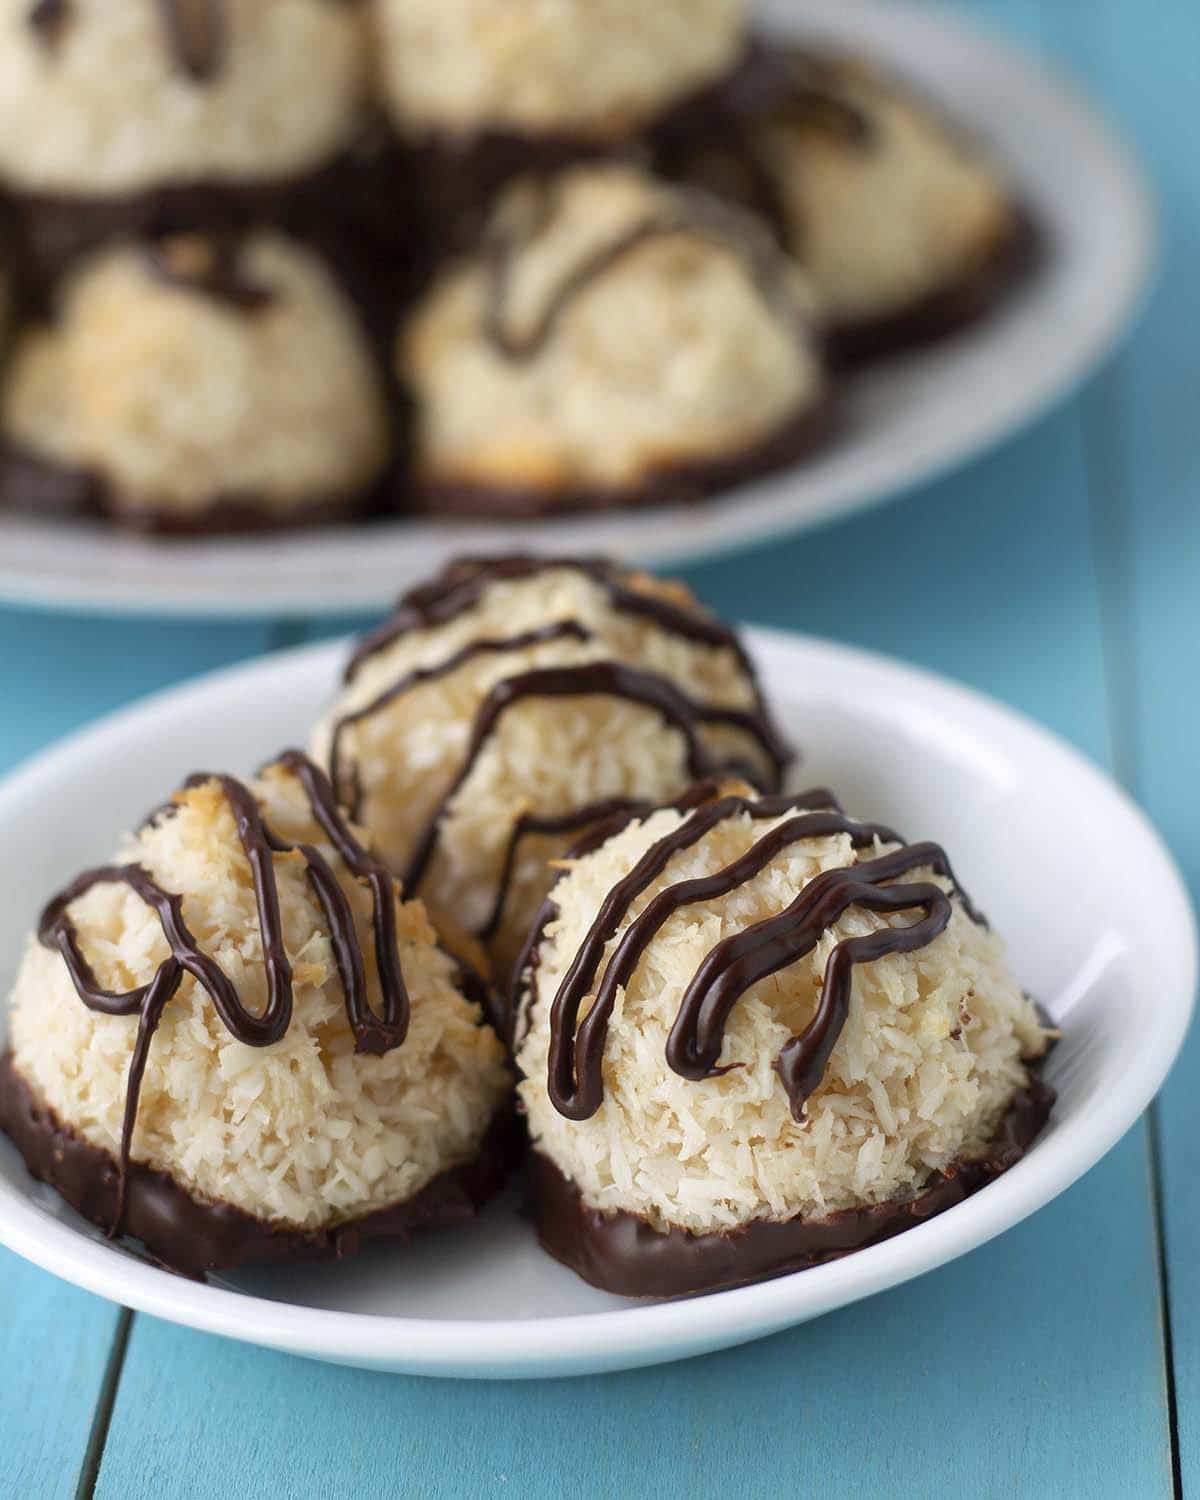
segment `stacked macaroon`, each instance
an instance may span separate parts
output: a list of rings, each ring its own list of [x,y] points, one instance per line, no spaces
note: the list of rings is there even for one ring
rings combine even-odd
[[[108,1233],[135,1236],[163,1263],[194,1275],[263,1258],[351,1252],[362,1239],[467,1217],[498,1189],[514,1159],[513,1070],[533,1150],[538,1230],[545,1247],[598,1285],[627,1294],[675,1295],[782,1273],[880,1240],[949,1207],[1016,1162],[1045,1122],[1052,1098],[1036,1070],[1052,1036],[1004,964],[1001,944],[958,884],[943,850],[846,815],[829,793],[781,793],[788,756],[738,638],[684,590],[599,559],[499,558],[461,561],[404,598],[391,620],[361,644],[308,755],[288,750],[250,780],[198,772],[121,844],[113,863],[83,873],[47,904],[17,977],[0,1086],[0,1122],[35,1173]],[[486,980],[513,973],[506,1003]]]
[[[302,523],[361,511],[385,475],[393,443],[384,375],[329,249],[363,130],[369,84],[367,8],[334,0],[137,0],[115,6],[95,0],[3,0],[0,4],[0,186],[8,202],[27,310],[0,401],[4,499],[36,510],[86,508],[135,527],[198,531]]]
[[[387,398],[364,336],[328,267],[314,253],[270,230],[236,238],[183,234],[96,252],[58,283],[53,314],[24,328],[14,352],[0,409],[6,447],[0,473],[12,492],[41,510],[102,512],[138,529],[168,532],[251,529],[353,515],[369,508],[388,460],[391,442]]]
[[[501,199],[479,250],[441,275],[410,316],[399,340],[400,377],[414,395],[411,496],[422,509],[484,515],[586,509],[700,493],[795,460],[825,433],[829,394],[806,288],[795,266],[754,218],[699,191],[662,183],[631,167],[580,166],[511,187]]]
[[[747,0],[662,0],[651,7],[632,0],[569,0],[549,7],[538,0],[378,0],[383,103],[417,176],[429,238],[460,248],[478,236],[497,193],[508,183],[528,172],[546,173],[578,162],[653,150],[660,137],[689,131],[693,122],[706,119],[740,72],[747,45]]]
[[[0,182],[16,213],[26,276],[35,290],[44,290],[84,252],[123,237],[207,228],[215,230],[338,215],[362,137],[370,82],[367,13],[358,0],[134,0],[116,7],[100,0],[3,0],[0,9]]]
[[[765,789],[777,789],[792,755],[763,700],[752,666],[733,631],[702,608],[687,590],[600,558],[504,557],[462,560],[403,597],[394,616],[363,642],[348,666],[341,692],[316,731],[311,750],[410,894],[422,897],[436,921],[465,931],[487,947],[496,970],[507,975],[549,885],[549,862],[599,819],[677,794],[697,777],[736,771]]]
[[[135,528],[200,532],[347,520],[382,509],[530,515],[699,496],[797,460],[829,430],[828,356],[845,363],[955,327],[987,306],[1027,259],[1029,228],[989,156],[913,93],[858,61],[818,56],[754,38],[744,0],[558,0],[80,0],[0,0],[0,259],[16,268],[22,311],[0,387],[0,501],[41,512],[81,508]]]
[[[762,217],[811,283],[829,352],[838,364],[852,364],[939,337],[973,320],[991,307],[1031,261],[1036,246],[1033,227],[983,146],[916,91],[859,57],[783,46],[757,52],[760,85],[751,103],[733,111],[725,133],[684,136],[671,143],[664,167],[742,203]]]

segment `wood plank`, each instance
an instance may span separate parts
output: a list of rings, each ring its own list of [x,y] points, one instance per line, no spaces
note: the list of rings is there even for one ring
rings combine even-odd
[[[0,678],[7,710],[0,719],[0,772],[7,769],[54,739],[134,699],[188,677],[264,652],[275,644],[271,625],[260,623],[133,620],[8,608],[0,609]]]
[[[549,1500],[577,1493],[606,1497],[819,1494],[854,1500],[946,1494],[986,1498],[1040,1493],[1075,1500],[1124,1492],[1140,1497],[1170,1493],[1144,1333],[1154,1314],[1154,1286],[1144,1279],[1130,1296],[1126,1269],[1149,1254],[1147,1225],[1126,1214],[1113,1227],[1114,1246],[1083,1281],[1077,1267],[1092,1258],[1096,1222],[1141,1166],[1141,1143],[1130,1137],[1109,1161],[1035,1220],[926,1280],[756,1345],[680,1365],[616,1376],[536,1383],[441,1382],[328,1368],[250,1350],[139,1317],[97,1486],[99,1500],[251,1494],[354,1500],[395,1494],[441,1500],[502,1494]],[[1122,1441],[1106,1441],[1097,1433],[1097,1410],[1117,1425]],[[1114,1313],[1103,1323],[1088,1314],[1098,1296]]]
[[[4,1489],[8,1494],[51,1499],[74,1496],[85,1461],[121,1310],[48,1276],[6,1251],[0,1249],[0,1439],[3,1445]]]
[[[0,717],[0,771],[4,771],[57,736],[133,698],[182,677],[265,649],[271,638],[266,626],[140,623],[0,609],[0,687],[6,711]],[[89,1455],[89,1443],[121,1317],[120,1309],[68,1286],[0,1249],[0,1439],[3,1443],[3,1490],[16,1496],[73,1496]]]
[[[691,567],[684,575],[701,596],[721,611],[886,652],[959,678],[1022,709],[1071,740],[1099,762],[1109,758],[1109,733],[1100,624],[1088,538],[1088,503],[1076,402],[998,453],[973,463],[958,474],[893,504],[804,537],[731,560]]]
[[[1104,0],[1082,15],[1061,7],[1059,38],[1095,91],[1110,101],[1140,146],[1156,184],[1162,218],[1163,253],[1159,284],[1139,330],[1106,386],[1096,392],[1087,412],[1095,471],[1099,475],[1097,529],[1104,550],[1103,571],[1116,696],[1126,728],[1121,757],[1135,794],[1162,828],[1200,902],[1200,829],[1194,763],[1200,728],[1200,442],[1194,410],[1200,386],[1196,268],[1200,254],[1200,186],[1192,134],[1186,126],[1200,73],[1200,9],[1184,0],[1139,7],[1126,0]],[[1200,1489],[1200,1283],[1196,1275],[1196,1247],[1200,1240],[1200,1194],[1197,1190],[1196,1141],[1200,1132],[1200,1035],[1193,1035],[1156,1108],[1161,1160],[1163,1243],[1170,1320],[1181,1493]]]
[[[916,1284],[757,1346],[662,1370],[582,1381],[486,1386],[373,1376],[290,1361],[138,1319],[133,1332],[96,1493],[105,1497],[206,1494],[268,1486],[281,1495],[391,1493],[469,1496],[509,1489],[538,1498],[584,1487],[597,1494],[704,1495],[736,1482],[756,1493],[835,1491],[844,1496],[1010,1495],[1024,1489],[1080,1497],[1124,1489],[1141,1497],[1171,1493],[1155,1249],[1144,1132],[1141,1128],[1069,1195],[997,1243]],[[1103,761],[1109,740],[1099,616],[1087,536],[1087,498],[1076,408],[1069,408],[1001,452],[895,506],[817,535],[688,572],[691,580],[716,607],[875,646],[965,678],[1042,717]],[[148,1445],[146,1433],[170,1434],[170,1440]]]

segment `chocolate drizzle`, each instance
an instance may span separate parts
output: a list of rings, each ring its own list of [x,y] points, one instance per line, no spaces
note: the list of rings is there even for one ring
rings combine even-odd
[[[604,589],[610,607],[682,639],[731,652],[753,688],[753,706],[742,710],[696,703],[663,677],[607,660],[545,666],[514,673],[495,684],[478,707],[463,760],[416,840],[401,877],[408,893],[416,892],[428,871],[446,815],[507,710],[519,702],[542,697],[612,696],[652,708],[684,738],[688,773],[694,780],[720,772],[741,774],[757,784],[764,779],[760,767],[727,756],[719,760],[703,743],[702,726],[719,726],[737,731],[755,742],[770,768],[768,780],[777,787],[793,754],[767,712],[752,665],[735,633],[722,623],[656,595],[644,594],[622,582],[615,565],[601,558],[562,558],[515,555],[491,559],[459,559],[432,582],[404,594],[393,616],[362,642],[346,667],[345,680],[352,683],[365,663],[409,633],[448,624],[474,607],[493,584],[562,569],[576,571]],[[592,640],[592,633],[578,621],[569,619],[507,637],[488,637],[471,642],[440,663],[408,672],[364,706],[340,717],[333,725],[329,751],[331,781],[356,816],[362,815],[364,798],[356,767],[347,764],[345,733],[416,688],[450,674],[480,655],[523,650],[555,639]],[[519,843],[524,837],[575,832],[616,811],[628,815],[645,804],[619,797],[548,816],[526,811],[517,818],[503,856],[500,881],[492,908],[475,936],[487,940],[498,930],[515,870]]]
[[[727,795],[701,805],[669,833],[656,841],[607,895],[559,985],[551,1005],[548,1094],[558,1112],[580,1121],[594,1115],[603,1101],[603,1057],[608,1025],[619,991],[629,983],[648,946],[670,918],[685,907],[723,897],[755,877],[784,850],[806,840],[846,835],[855,849],[902,842],[892,829],[849,819],[828,791],[759,800]],[[803,1121],[806,1100],[818,1086],[848,1015],[854,966],[927,946],[948,926],[952,911],[950,895],[932,881],[899,881],[926,868],[946,878],[972,921],[984,921],[956,882],[945,852],[935,844],[918,842],[844,868],[824,871],[803,887],[785,910],[722,941],[708,954],[685,991],[665,1049],[668,1065],[680,1076],[696,1080],[719,1075],[737,1064],[718,1066],[728,1017],[748,988],[812,952],[825,932],[853,907],[885,914],[922,913],[914,922],[839,942],[826,963],[817,1012],[810,1024],[784,1046],[775,1064],[796,1121]],[[740,857],[712,875],[669,884],[657,893],[625,930],[599,978],[605,952],[637,898],[661,876],[674,857],[702,841],[722,821],[744,815],[757,821],[777,818],[796,813],[772,829]],[[544,906],[523,957],[528,961],[557,910],[552,895]],[[594,1001],[580,1024],[579,1011],[589,995]]]
[[[870,150],[877,144],[877,129],[867,113],[845,93],[836,61],[803,48],[780,46],[762,39],[753,39],[740,68],[711,102],[706,117],[660,134],[653,157],[657,169],[672,179],[697,183],[724,200],[736,202],[764,220],[778,244],[795,254],[799,241],[774,167],[762,145],[763,130],[775,123],[818,132],[854,150]]]
[[[299,855],[327,923],[356,1052],[379,1056],[401,1045],[407,1033],[410,1007],[398,957],[395,917],[395,890],[390,874],[362,848],[341,816],[328,778],[300,751],[288,750],[274,763],[300,782],[315,822],[353,876],[368,885],[372,896],[374,945],[381,997],[381,1014],[370,1007],[364,961],[349,901],[326,857],[311,844],[291,845],[268,826],[251,790],[233,777],[200,772],[186,780],[185,790],[214,783],[228,801],[254,884],[268,997],[260,1015],[246,1010],[230,977],[199,945],[183,918],[183,896],[167,891],[139,864],[102,866],[85,872],[46,905],[39,922],[38,941],[62,956],[79,997],[90,1010],[109,1015],[138,1016],[138,1028],[128,1074],[119,1163],[120,1183],[111,1234],[121,1230],[133,1132],[151,1042],[164,1010],[188,973],[206,991],[227,1031],[246,1046],[263,1047],[277,1042],[287,1033],[293,1010],[292,970],[285,947],[274,857]],[[148,984],[123,992],[105,989],[84,953],[68,910],[83,894],[100,885],[124,884],[157,914],[170,952]]]
[[[600,800],[560,815],[541,815],[528,812],[522,814],[514,824],[504,854],[495,902],[489,916],[475,935],[485,943],[495,936],[502,922],[507,894],[513,877],[517,851],[526,837],[550,837],[579,832],[615,818],[625,819],[636,815],[644,806],[643,802],[618,797]]]
[[[160,283],[173,288],[200,293],[222,302],[240,312],[255,313],[274,302],[274,294],[269,288],[247,275],[242,266],[243,243],[240,236],[221,234],[204,236],[194,235],[169,236],[146,241],[141,248],[143,261],[150,275]]]
[[[351,683],[364,662],[408,633],[450,623],[474,607],[493,584],[528,579],[546,571],[573,570],[604,589],[610,606],[619,613],[641,617],[668,633],[696,643],[733,652],[741,669],[754,680],[753,667],[735,631],[706,614],[676,604],[661,595],[642,592],[621,582],[619,565],[604,557],[513,554],[493,557],[461,557],[451,562],[438,577],[403,594],[392,616],[363,639],[345,667],[344,680]],[[768,738],[778,744],[778,732],[772,730]],[[784,759],[790,758],[790,751],[783,746]]]
[[[668,726],[679,731],[685,740],[687,769],[691,778],[707,776],[717,771],[717,763],[705,747],[697,729],[701,721],[725,721],[728,711],[698,707],[665,679],[609,660],[572,665],[532,668],[501,680],[490,690],[477,711],[464,760],[433,813],[404,871],[403,882],[409,892],[418,889],[435,851],[440,828],[454,798],[465,783],[504,713],[518,702],[530,699],[593,696],[620,698],[656,709]]]
[[[220,74],[228,49],[228,19],[223,0],[158,0],[164,40],[173,65],[178,72],[197,84],[210,84]],[[54,47],[58,44],[65,26],[73,17],[73,0],[34,0],[27,13],[28,24],[44,46]]]
[[[408,672],[363,707],[339,718],[333,728],[329,750],[330,778],[342,801],[356,817],[361,813],[361,789],[345,770],[343,742],[346,731],[361,722],[372,717],[411,691],[452,674],[460,668],[480,656],[524,649],[558,639],[572,639],[582,642],[591,639],[589,632],[575,621],[564,621],[506,637],[484,638],[470,643],[440,663]]]
[[[507,306],[515,259],[553,219],[560,184],[552,179],[532,184],[529,191],[540,194],[524,234],[517,233],[511,224],[503,221],[484,237],[483,254],[488,283],[484,313],[484,335],[497,353],[514,364],[531,361],[542,351],[573,302],[622,260],[653,240],[682,237],[709,242],[734,253],[748,269],[757,292],[786,325],[793,326],[797,340],[806,345],[810,337],[807,321],[800,314],[792,295],[789,268],[772,237],[740,209],[702,192],[678,186],[672,189],[670,203],[647,213],[615,238],[582,257],[553,290],[531,328],[521,335],[508,327]]]
[[[877,127],[867,112],[849,96],[841,85],[839,67],[829,59],[801,48],[779,49],[771,54],[772,62],[783,71],[785,81],[775,108],[775,117],[787,123],[813,130],[849,146],[866,150],[878,143]]]
[[[166,41],[176,69],[197,84],[205,84],[214,80],[221,70],[228,46],[228,19],[223,0],[158,0]]]
[[[72,0],[34,0],[27,13],[27,23],[43,46],[49,49],[56,48],[61,39],[65,27],[72,17]]]

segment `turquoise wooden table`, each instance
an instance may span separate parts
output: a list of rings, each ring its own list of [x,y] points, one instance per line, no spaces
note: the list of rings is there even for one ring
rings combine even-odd
[[[1200,1491],[1200,1173],[1200,1039],[1194,1039],[1159,1102],[1113,1153],[1061,1199],[1015,1231],[926,1279],[755,1346],[637,1374],[538,1384],[472,1384],[365,1375],[255,1351],[118,1311],[0,1252],[0,1493],[6,1496],[468,1496],[756,1495],[1154,1497]],[[1165,224],[1165,266],[1155,298],[1132,344],[1079,395],[1006,448],[889,508],[819,534],[688,571],[689,581],[720,610],[884,649],[967,681],[1035,715],[1120,777],[1160,824],[1200,894],[1200,814],[1191,762],[1200,732],[1200,177],[1192,125],[1200,70],[1200,5],[1194,0],[978,0],[967,7],[1070,69],[1137,138],[1157,179]],[[100,712],[191,673],[319,634],[302,623],[155,626],[0,610],[0,764],[8,766]],[[883,601],[864,622],[861,598]]]

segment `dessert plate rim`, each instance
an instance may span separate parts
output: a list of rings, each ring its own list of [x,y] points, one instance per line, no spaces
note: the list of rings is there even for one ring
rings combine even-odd
[[[965,114],[996,147],[1051,243],[1047,263],[995,313],[946,344],[898,360],[866,376],[849,394],[845,432],[799,468],[743,486],[694,506],[661,507],[562,520],[490,523],[399,519],[372,525],[209,540],[166,541],[118,535],[93,522],[37,520],[0,509],[0,598],[51,607],[174,615],[249,618],[291,613],[334,614],[386,606],[403,585],[431,572],[452,551],[513,550],[611,553],[641,564],[673,564],[722,555],[895,498],[1001,442],[1061,399],[1109,354],[1139,305],[1154,257],[1155,232],[1150,190],[1131,151],[1071,83],[973,22],[912,0],[809,0],[802,29],[786,0],[768,0],[765,20],[777,30],[860,43]]]
[[[1123,791],[1072,747],[1013,710],[952,681],[876,654],[807,636],[751,628],[745,637],[768,686],[806,673],[821,695],[856,704],[869,703],[874,717],[904,714],[909,733],[955,735],[963,753],[987,763],[1002,777],[1007,766],[1069,775],[1073,796],[1087,802],[1155,894],[1170,941],[1155,954],[1159,1008],[1145,1017],[1116,1082],[1102,1100],[1066,1112],[1021,1162],[978,1194],[913,1230],[827,1265],[704,1298],[534,1318],[453,1319],[342,1311],[275,1301],[218,1286],[193,1283],[139,1261],[38,1206],[39,1187],[18,1170],[16,1182],[0,1177],[0,1243],[61,1278],[129,1307],[208,1332],[324,1360],[395,1372],[482,1378],[538,1377],[633,1368],[727,1347],[781,1330],[929,1271],[996,1236],[1054,1198],[1099,1160],[1130,1128],[1157,1091],[1184,1040],[1196,988],[1197,940],[1191,904],[1180,875],[1157,832]],[[295,692],[313,694],[313,682],[332,684],[347,643],[332,642],[285,652],[206,675],[111,715],[43,752],[0,783],[0,839],[19,808],[36,805],[90,762],[101,767],[148,735],[168,734],[175,716]],[[0,1152],[16,1152],[0,1137]]]

